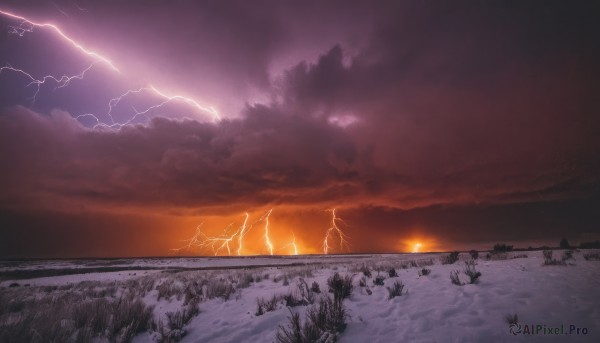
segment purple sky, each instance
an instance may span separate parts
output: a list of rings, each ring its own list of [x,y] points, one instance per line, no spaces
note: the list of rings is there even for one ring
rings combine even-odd
[[[23,74],[4,69],[0,76],[0,257],[164,255],[206,217],[223,224],[247,211],[260,213],[272,208],[281,228],[294,233],[312,253],[329,225],[322,211],[335,207],[348,224],[353,251],[397,251],[403,240],[417,238],[436,240],[431,249],[487,248],[500,240],[523,246],[538,244],[556,245],[562,236],[578,242],[600,238],[600,75],[599,4],[592,2],[499,2],[337,1],[72,1],[42,2],[4,1],[0,9],[40,23],[53,23],[75,41],[111,60],[121,73],[97,62],[83,78],[63,87],[51,80],[41,86],[34,103],[35,86]],[[28,25],[0,14],[0,65],[23,69],[39,80],[45,75],[77,75],[95,61],[48,29],[35,27],[21,36],[10,32]],[[137,112],[149,111],[122,128],[94,127],[96,120],[110,125],[109,101],[127,91],[151,86],[170,96],[179,94],[195,101],[195,105],[177,99],[155,109],[165,98],[149,89],[125,97],[110,110],[115,123],[124,123]],[[221,120],[194,106],[215,107]]]

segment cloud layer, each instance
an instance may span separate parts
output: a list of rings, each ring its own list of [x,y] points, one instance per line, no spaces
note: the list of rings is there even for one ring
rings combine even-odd
[[[58,111],[5,106],[0,112],[0,208],[16,212],[55,211],[65,213],[100,211],[107,213],[235,214],[243,210],[282,206],[302,210],[320,210],[335,206],[347,209],[359,223],[376,223],[382,211],[411,225],[435,227],[435,236],[443,236],[443,231],[467,226],[497,223],[501,214],[515,214],[514,223],[535,222],[528,239],[542,238],[538,224],[544,222],[535,208],[564,209],[566,218],[593,218],[590,204],[597,204],[600,181],[600,106],[598,102],[600,45],[593,33],[600,31],[596,5],[544,2],[544,11],[532,4],[398,4],[394,1],[374,8],[361,1],[337,11],[333,6],[253,4],[251,10],[243,11],[226,4],[178,5],[168,10],[187,25],[176,35],[164,28],[176,22],[156,22],[155,28],[142,25],[154,18],[163,18],[164,6],[150,6],[126,24],[132,27],[121,39],[115,38],[113,48],[128,45],[131,39],[148,37],[148,54],[141,64],[159,65],[192,92],[218,89],[223,104],[234,103],[242,110],[217,123],[182,119],[168,108],[145,125],[129,126],[117,131],[87,129],[73,118],[86,98],[62,99]],[[108,32],[125,29],[124,9],[117,1],[96,10],[92,21],[103,28],[111,14],[119,13]],[[437,218],[448,218],[439,208],[449,208],[467,219],[450,218],[447,229]],[[72,19],[68,25],[83,25],[83,35],[99,38],[103,33]],[[138,48],[115,54],[124,59],[140,57]],[[396,220],[381,220],[381,234],[388,234]],[[197,84],[215,77],[215,71],[224,71],[208,88]],[[593,229],[579,222],[577,230],[585,233]],[[0,85],[13,93],[14,86]],[[260,94],[261,101],[247,94]]]

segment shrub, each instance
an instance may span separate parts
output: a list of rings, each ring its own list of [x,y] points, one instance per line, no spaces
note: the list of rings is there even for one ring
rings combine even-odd
[[[387,287],[389,295],[389,299],[391,299],[397,296],[401,296],[403,291],[404,286],[402,282],[395,281],[392,287]]]
[[[559,247],[562,249],[570,249],[571,247],[570,243],[569,242],[566,238],[562,238],[559,243]]]
[[[336,298],[332,299],[329,297],[320,300],[318,307],[313,306],[307,310],[307,315],[311,322],[323,332],[338,333],[343,332],[346,327],[346,320],[348,316],[345,308],[343,305],[343,298]]]
[[[600,254],[596,253],[585,253],[583,256],[585,260],[600,260]]]
[[[205,294],[206,298],[210,299],[217,298],[222,298],[225,300],[229,300],[231,296],[235,291],[235,289],[232,284],[228,281],[223,279],[209,279],[205,287]]]
[[[565,261],[571,259],[573,259],[573,250],[568,250],[563,253],[562,260]]]
[[[459,271],[453,271],[450,273],[450,277],[452,284],[458,285],[461,286],[464,284],[460,281],[459,276]]]
[[[130,342],[135,334],[143,331],[148,327],[153,316],[153,308],[145,305],[140,298],[133,300],[120,299],[113,303],[112,320],[110,327],[112,332],[112,337],[121,337],[123,341]]]
[[[359,281],[359,286],[362,287],[366,287],[367,285],[366,277],[364,275]]]
[[[398,275],[395,269],[393,268],[391,268],[388,272],[390,278],[395,277],[399,276]]]
[[[374,285],[379,286],[383,286],[384,284],[385,277],[380,275],[378,275],[373,281]]]
[[[513,250],[513,246],[502,243],[498,243],[494,245],[493,250],[495,252],[508,252]]]
[[[477,260],[479,256],[479,252],[475,250],[470,250],[469,253],[472,259]]]
[[[283,286],[287,286],[289,285],[289,281],[287,275],[284,275],[283,282]]]
[[[307,304],[311,304],[314,303],[315,297],[315,293],[320,293],[320,288],[317,283],[317,288],[318,292],[313,292],[314,282],[313,283],[313,287],[309,287],[307,283],[304,279],[305,278],[300,278],[298,284],[298,288],[301,299],[303,299]]]
[[[315,281],[314,280],[311,286],[311,291],[315,293],[319,293],[321,292],[319,284]]]
[[[297,299],[293,293],[291,292],[283,296],[283,300],[285,301],[287,307],[291,307],[302,306],[308,304],[302,299]]]
[[[332,292],[334,295],[334,297],[346,298],[350,296],[353,290],[352,280],[352,276],[347,275],[342,278],[337,271],[334,275],[327,280],[327,283],[329,287],[329,292]]]
[[[448,254],[448,255],[443,258],[442,259],[442,264],[454,264],[457,260],[458,262],[459,252],[455,251]]]
[[[553,251],[551,250],[545,250],[543,251],[544,261],[544,265],[566,265],[566,261],[564,259],[562,260],[558,260],[554,258],[553,257]]]
[[[565,266],[566,265],[566,261],[562,260],[554,259],[546,260],[544,261],[544,265],[561,265]]]
[[[468,261],[464,263],[466,264],[464,272],[469,278],[469,282],[470,284],[474,284],[478,282],[479,277],[483,274],[475,269],[475,265],[476,265],[475,261]]]
[[[346,327],[347,314],[342,302],[343,298],[332,299],[327,297],[320,301],[318,306],[313,306],[307,310],[304,323],[301,322],[299,313],[292,313],[289,318],[289,324],[287,327],[279,326],[275,339],[277,343],[298,343],[327,342],[335,342],[338,334],[344,331]]]
[[[262,315],[267,312],[270,312],[276,310],[279,299],[276,295],[273,295],[270,300],[266,300],[263,298],[257,298],[257,310],[255,314],[258,316]]]
[[[421,260],[417,262],[417,266],[420,267],[432,266],[434,264],[434,260],[432,259],[424,259],[426,260]]]
[[[430,274],[431,273],[431,269],[425,268],[423,268],[418,272],[419,276],[426,276]]]
[[[508,258],[508,253],[506,252],[492,252],[492,254],[489,254],[485,257],[489,260],[507,260]],[[488,257],[489,256],[489,259]]]
[[[600,247],[600,241],[598,240],[590,242],[582,242],[579,246],[580,249],[599,249]]]
[[[191,319],[199,313],[197,300],[192,302],[183,308],[183,310],[174,312],[166,312],[168,330],[167,331],[161,320],[159,321],[158,328],[158,332],[160,336],[158,340],[160,342],[178,342],[186,333],[183,327],[191,321]]]
[[[372,274],[368,267],[363,267],[361,271],[362,272],[364,276],[369,278],[372,277]]]

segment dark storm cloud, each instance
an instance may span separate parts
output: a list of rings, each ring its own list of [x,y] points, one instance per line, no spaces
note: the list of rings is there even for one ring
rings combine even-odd
[[[65,19],[67,27],[83,25],[83,35],[111,47],[119,61],[132,59],[150,74],[172,76],[195,92],[200,89],[220,90],[225,101],[248,103],[235,118],[215,123],[155,118],[146,126],[130,126],[116,132],[82,128],[67,112],[38,113],[22,108],[3,108],[0,117],[0,207],[18,211],[43,209],[69,212],[83,209],[195,211],[229,212],[275,205],[318,208],[337,206],[355,209],[351,215],[360,228],[375,223],[382,235],[392,233],[398,222],[429,227],[431,235],[446,236],[449,242],[496,239],[501,231],[518,240],[517,232],[529,228],[525,239],[542,238],[548,212],[562,225],[545,226],[555,236],[571,221],[575,232],[593,232],[600,174],[599,67],[600,53],[598,4],[589,2],[544,2],[381,3],[345,2],[342,8],[318,2],[283,4],[279,2],[239,2],[240,8],[227,2],[177,3],[167,10],[156,2],[112,2],[107,5],[92,5],[85,20]],[[231,89],[248,87],[272,99],[261,104]],[[281,74],[275,71],[280,65],[289,66]],[[377,241],[366,249],[381,249]],[[484,236],[473,237],[474,227]],[[167,20],[163,11],[174,16]]]
[[[281,114],[263,107],[249,109],[244,119],[226,120],[218,124],[171,120],[156,118],[147,126],[127,127],[118,132],[106,132],[84,129],[65,112],[55,112],[47,118],[20,107],[0,116],[0,128],[2,144],[2,179],[4,184],[3,201],[6,207],[17,204],[32,206],[32,201],[41,205],[57,207],[52,198],[83,199],[102,204],[144,206],[150,205],[191,207],[240,205],[251,206],[269,203],[301,203],[330,200],[348,187],[357,191],[362,188],[359,184],[351,185],[357,177],[355,166],[358,160],[356,148],[350,137],[341,129],[313,119]]]

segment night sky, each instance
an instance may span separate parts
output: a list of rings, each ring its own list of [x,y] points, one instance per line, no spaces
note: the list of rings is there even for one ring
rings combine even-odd
[[[2,1],[0,9],[0,65],[5,67],[0,74],[0,257],[51,257],[168,255],[193,235],[199,223],[208,235],[219,236],[230,223],[237,230],[248,211],[252,226],[243,254],[265,254],[263,215],[271,208],[270,234],[276,253],[287,254],[293,236],[302,253],[320,253],[334,207],[350,246],[333,246],[329,252],[407,252],[419,241],[425,250],[487,249],[499,241],[522,247],[557,244],[563,236],[575,243],[600,239],[600,2],[592,1],[42,1]],[[78,75],[91,66],[87,72],[67,83],[50,79],[37,86],[23,71],[40,81],[46,76]],[[8,12],[38,24],[50,23],[93,55],[83,52],[50,27],[33,26]],[[181,251],[185,254],[212,254],[210,248]]]

